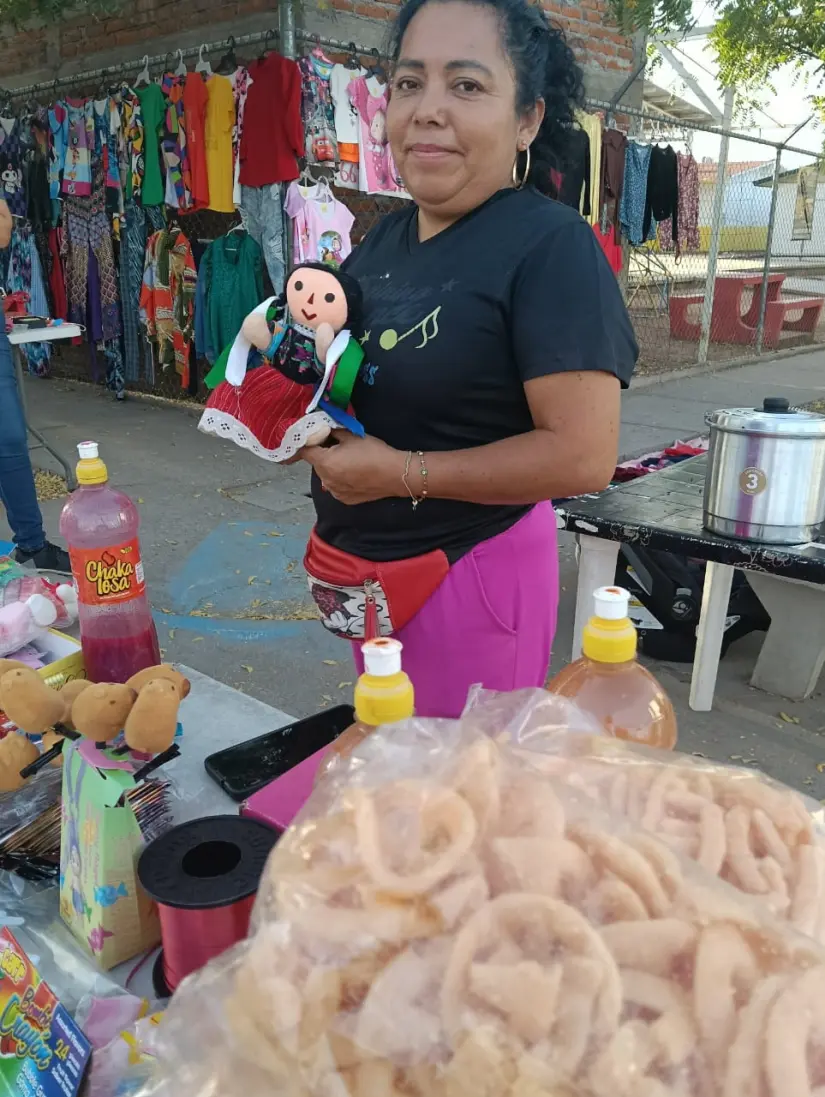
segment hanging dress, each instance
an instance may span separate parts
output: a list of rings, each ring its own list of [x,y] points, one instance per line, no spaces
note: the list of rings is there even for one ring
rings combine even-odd
[[[335,113],[330,91],[330,77],[333,67],[333,63],[318,53],[314,52],[298,61],[301,77],[301,108],[305,139],[305,159],[308,164],[333,163],[339,160],[335,127]]]
[[[0,118],[0,197],[5,200],[12,215],[23,218],[27,216],[28,201],[24,181],[24,160],[25,148],[21,124],[17,118]]]
[[[161,87],[167,101],[164,122],[162,145],[163,156],[166,168],[166,204],[185,212],[191,208],[191,193],[187,180],[191,179],[188,161],[183,97],[184,93],[184,77],[171,73],[166,73],[163,77]]]

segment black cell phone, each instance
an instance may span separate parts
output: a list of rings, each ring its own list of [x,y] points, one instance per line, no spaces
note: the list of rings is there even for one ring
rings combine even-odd
[[[320,712],[271,732],[208,756],[204,762],[207,773],[235,802],[241,802],[333,741],[355,721],[353,706],[344,704]]]

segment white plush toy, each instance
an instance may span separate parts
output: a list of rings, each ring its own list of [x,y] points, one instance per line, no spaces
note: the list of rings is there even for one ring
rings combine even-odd
[[[58,611],[54,603],[48,598],[40,594],[34,594],[24,601],[11,603],[0,608],[0,657],[19,651],[33,640],[44,630],[53,626],[58,621]],[[76,613],[76,595],[73,588],[69,588],[74,596]]]

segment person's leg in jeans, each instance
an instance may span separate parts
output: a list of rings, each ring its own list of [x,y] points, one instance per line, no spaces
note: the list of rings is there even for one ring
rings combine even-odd
[[[10,344],[4,330],[0,326],[0,500],[5,508],[8,522],[17,548],[16,558],[23,562],[33,561],[38,568],[69,571],[68,555],[46,541],[42,517],[37,499],[34,476],[29,456],[26,425],[17,387]]]

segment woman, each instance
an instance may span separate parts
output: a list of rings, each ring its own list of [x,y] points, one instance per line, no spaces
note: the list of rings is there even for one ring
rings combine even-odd
[[[15,558],[21,563],[33,563],[36,568],[52,571],[70,571],[68,553],[46,540],[28,448],[26,426],[18,391],[10,344],[0,309],[0,497],[16,546]],[[0,248],[9,247],[12,231],[12,216],[5,201],[0,200]]]
[[[422,569],[443,552],[450,571],[397,635],[404,643],[404,665],[416,688],[418,714],[456,717],[473,682],[501,690],[543,685],[548,668],[558,600],[556,523],[550,499],[600,490],[609,483],[617,455],[621,387],[628,384],[638,353],[617,283],[590,228],[574,210],[548,199],[551,167],[563,170],[565,149],[583,93],[582,75],[560,31],[550,26],[540,7],[525,0],[407,0],[398,19],[387,129],[393,157],[415,205],[386,217],[344,264],[360,282],[364,297],[363,347],[370,365],[353,391],[353,408],[368,435],[361,439],[339,431],[336,446],[301,451],[312,467],[318,539],[336,549],[373,562],[422,558]]]

